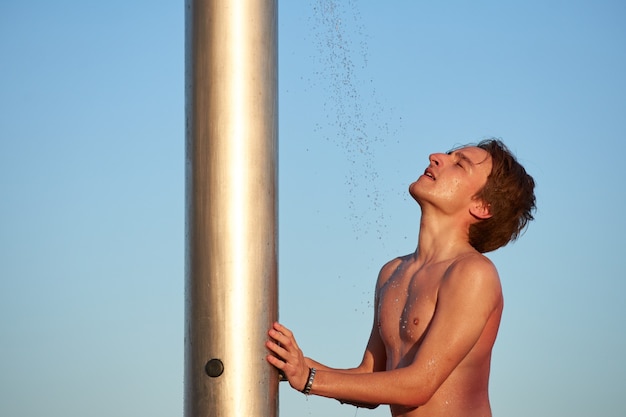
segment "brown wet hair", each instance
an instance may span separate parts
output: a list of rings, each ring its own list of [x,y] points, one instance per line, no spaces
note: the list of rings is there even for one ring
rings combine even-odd
[[[488,152],[492,160],[492,169],[485,185],[475,197],[484,201],[490,208],[491,217],[480,221],[471,225],[469,231],[469,243],[478,251],[482,253],[493,251],[517,239],[526,227],[534,218],[532,214],[536,208],[536,201],[534,193],[535,184],[534,180],[503,143],[498,139],[489,139],[479,142],[476,146]]]

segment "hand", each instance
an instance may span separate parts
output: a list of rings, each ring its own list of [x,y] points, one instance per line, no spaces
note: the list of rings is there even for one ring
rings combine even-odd
[[[266,346],[273,354],[268,355],[266,358],[269,363],[282,371],[292,387],[299,391],[303,390],[306,384],[308,378],[309,370],[302,352],[298,346],[294,337],[290,330],[278,323],[274,323],[272,328],[267,332],[271,339],[266,342]]]

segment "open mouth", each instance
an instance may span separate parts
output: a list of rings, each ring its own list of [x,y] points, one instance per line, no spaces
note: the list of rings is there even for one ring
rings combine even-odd
[[[434,175],[431,170],[427,168],[424,173],[424,176],[426,176],[434,180],[436,179]]]

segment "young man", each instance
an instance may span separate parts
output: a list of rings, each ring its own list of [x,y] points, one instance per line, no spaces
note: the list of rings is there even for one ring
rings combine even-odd
[[[417,249],[414,253],[390,261],[381,269],[376,286],[374,324],[361,364],[354,369],[333,369],[303,356],[291,331],[277,323],[269,331],[267,361],[283,372],[292,387],[305,393],[328,397],[359,406],[372,407],[389,403],[392,416],[419,417],[482,417],[491,416],[488,389],[491,353],[499,327],[503,306],[503,299],[499,277],[495,267],[482,253],[494,250],[517,238],[530,220],[535,206],[534,181],[499,140],[486,140],[477,145],[460,148],[445,154],[432,154],[427,169],[408,189],[421,208],[421,218]]]

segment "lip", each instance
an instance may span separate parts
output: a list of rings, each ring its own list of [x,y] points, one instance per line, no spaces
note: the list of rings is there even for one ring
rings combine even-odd
[[[434,181],[435,179],[436,181],[436,177],[434,173],[430,168],[426,168],[423,175],[428,178]]]

